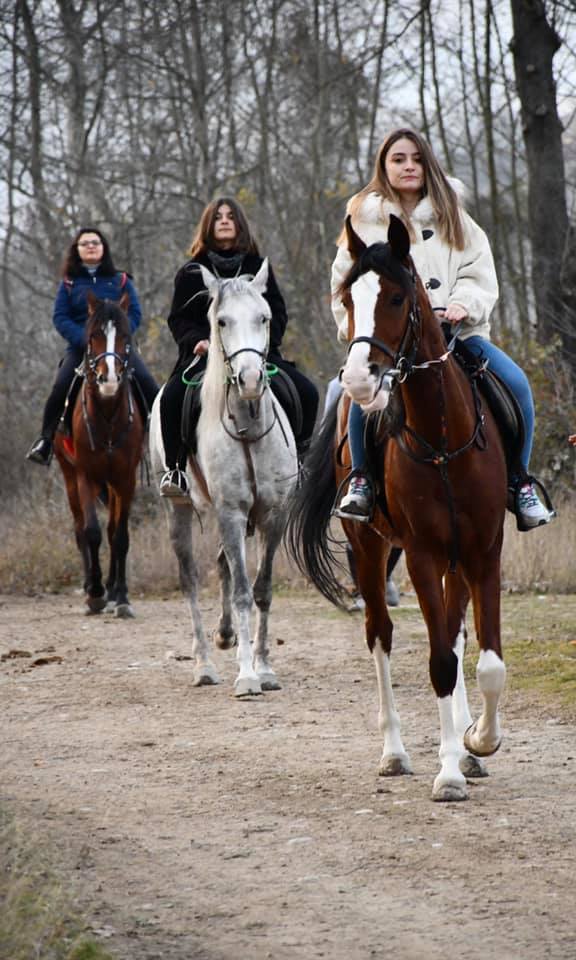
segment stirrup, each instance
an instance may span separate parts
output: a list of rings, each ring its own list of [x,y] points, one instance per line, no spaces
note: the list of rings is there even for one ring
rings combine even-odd
[[[168,469],[161,479],[159,488],[160,496],[186,499],[190,499],[190,490],[187,476],[180,468]]]

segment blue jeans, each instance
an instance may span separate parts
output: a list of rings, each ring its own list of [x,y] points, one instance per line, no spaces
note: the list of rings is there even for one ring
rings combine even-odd
[[[523,466],[528,471],[534,433],[535,412],[531,388],[527,376],[519,366],[505,353],[493,343],[479,336],[471,336],[465,340],[465,346],[478,357],[481,353],[489,360],[489,366],[505,383],[517,399],[524,419],[525,439],[520,458]],[[353,469],[363,470],[365,464],[364,435],[364,418],[361,407],[353,402],[350,407],[348,426],[349,443]]]

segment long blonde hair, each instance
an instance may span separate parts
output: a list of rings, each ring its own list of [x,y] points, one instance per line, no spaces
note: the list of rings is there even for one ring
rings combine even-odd
[[[429,197],[442,239],[450,246],[461,251],[466,245],[459,201],[456,193],[450,183],[426,140],[418,134],[408,128],[399,128],[388,135],[379,148],[376,158],[373,175],[368,184],[351,199],[349,211],[353,218],[359,209],[365,197],[371,193],[376,193],[383,199],[401,205],[399,195],[391,186],[386,174],[385,163],[388,152],[398,140],[405,138],[413,142],[419,152],[424,172],[424,189],[423,194]],[[414,240],[413,228],[408,215],[401,216]],[[346,244],[344,229],[337,240],[339,245]]]

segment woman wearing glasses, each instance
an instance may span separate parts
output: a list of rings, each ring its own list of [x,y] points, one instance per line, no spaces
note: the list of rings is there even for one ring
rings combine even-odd
[[[87,318],[87,294],[90,289],[97,298],[118,301],[125,291],[129,297],[128,315],[132,334],[139,327],[141,320],[141,309],[135,289],[127,274],[116,271],[107,240],[98,229],[84,228],[78,231],[65,256],[62,272],[63,278],[58,290],[53,310],[53,323],[59,333],[67,342],[67,349],[60,363],[57,375],[45,407],[41,435],[26,454],[29,460],[48,466],[51,460],[53,437],[64,410],[64,405],[77,368],[82,362],[85,345],[84,330]],[[149,410],[159,387],[136,351],[132,355],[134,375]]]

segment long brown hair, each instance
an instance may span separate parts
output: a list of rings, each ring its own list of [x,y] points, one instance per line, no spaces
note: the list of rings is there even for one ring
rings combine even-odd
[[[430,146],[422,136],[407,128],[399,128],[388,135],[379,148],[376,158],[372,177],[368,184],[351,199],[350,208],[352,216],[357,212],[367,194],[377,193],[381,198],[401,205],[399,195],[391,186],[386,174],[385,163],[388,152],[397,141],[404,138],[409,139],[416,147],[420,155],[424,174],[424,185],[423,196],[427,195],[431,203],[442,239],[450,246],[458,250],[465,249],[465,238],[460,205],[457,194],[449,182]],[[409,216],[401,217],[412,235],[413,231]],[[344,239],[344,231],[337,240],[340,245]]]
[[[210,250],[219,250],[214,239],[214,227],[218,211],[223,205],[227,205],[232,212],[237,228],[237,234],[234,244],[234,251],[259,255],[258,247],[252,233],[246,216],[240,204],[231,197],[224,196],[215,199],[206,206],[202,214],[187,253],[193,258]]]

